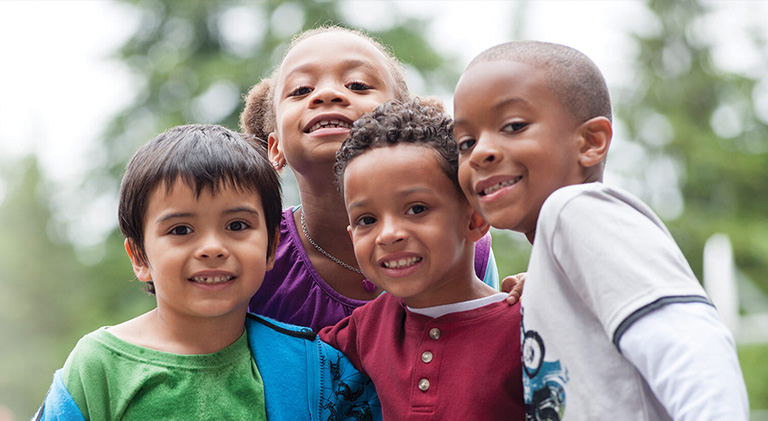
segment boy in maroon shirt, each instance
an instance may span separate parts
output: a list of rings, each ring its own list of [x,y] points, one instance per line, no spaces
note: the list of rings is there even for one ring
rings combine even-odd
[[[518,305],[511,306],[505,301],[506,295],[486,286],[475,274],[473,268],[474,243],[488,231],[489,226],[472,208],[460,189],[457,178],[458,156],[450,117],[435,108],[421,105],[417,100],[410,103],[389,102],[358,120],[337,155],[336,172],[349,217],[349,231],[360,268],[372,282],[387,292],[354,312],[335,326],[323,329],[319,336],[346,354],[357,368],[371,377],[378,391],[385,419],[395,420],[440,419],[524,419],[520,354],[520,314]]]

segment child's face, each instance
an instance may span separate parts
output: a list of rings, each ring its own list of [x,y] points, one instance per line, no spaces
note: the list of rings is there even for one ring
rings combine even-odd
[[[454,131],[459,148],[459,179],[463,190],[471,203],[492,226],[522,232],[532,241],[540,208],[547,197],[558,188],[582,182],[583,175],[579,162],[579,124],[548,87],[544,71],[528,64],[502,60],[478,63],[467,70],[460,79],[454,95],[455,126]]]
[[[452,181],[444,174],[433,151],[425,147],[405,144],[370,150],[350,161],[344,173],[344,197],[350,221],[349,231],[354,245],[356,257],[364,274],[374,283],[395,296],[404,298],[406,304],[413,307],[423,307],[462,301],[456,292],[472,278],[472,252],[474,244],[468,233],[473,212],[470,206],[460,195]]]
[[[273,257],[267,258],[267,232],[260,195],[256,192],[236,190],[230,187],[222,188],[214,198],[209,189],[204,189],[199,196],[186,184],[178,178],[170,192],[166,192],[164,183],[155,188],[150,196],[144,229],[147,264],[138,263],[129,250],[136,275],[143,281],[153,280],[159,311],[169,315],[191,318],[215,318],[244,314],[250,299],[261,286],[265,272],[272,267]]]
[[[346,137],[353,122],[366,113],[395,96],[394,80],[388,66],[386,57],[369,42],[353,34],[338,32],[328,32],[313,36],[297,44],[286,56],[280,69],[275,89],[276,133],[270,137],[270,145],[276,143],[277,149],[270,146],[270,158],[274,159],[278,150],[296,171],[301,172],[303,166],[321,162],[334,163],[336,152]]]

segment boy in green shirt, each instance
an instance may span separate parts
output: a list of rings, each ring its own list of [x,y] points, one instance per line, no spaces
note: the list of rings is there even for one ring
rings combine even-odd
[[[81,338],[62,369],[57,372],[46,400],[37,415],[38,419],[326,419],[330,416],[380,417],[379,402],[370,380],[356,371],[340,353],[319,341],[311,331],[247,314],[248,301],[260,287],[266,271],[273,266],[281,211],[280,184],[263,151],[226,128],[210,125],[186,125],[167,130],[139,150],[128,165],[120,190],[119,223],[135,275],[157,299],[157,308],[115,326],[101,328]]]

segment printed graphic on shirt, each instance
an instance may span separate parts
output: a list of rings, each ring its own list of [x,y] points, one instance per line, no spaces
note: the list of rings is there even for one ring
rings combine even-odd
[[[374,412],[380,412],[380,404],[372,382],[368,377],[361,377],[348,360],[342,360],[341,356],[336,355],[335,360],[328,361],[332,378],[333,395],[328,399],[321,399],[321,418],[329,421],[345,419],[367,421],[374,419]],[[342,410],[340,414],[336,409]],[[349,375],[350,371],[354,374]]]
[[[539,333],[533,330],[526,331],[524,325],[524,314],[521,323],[521,333],[524,397],[527,421],[560,421],[565,413],[566,401],[565,385],[568,381],[567,371],[561,367],[560,361],[545,361],[545,343]]]

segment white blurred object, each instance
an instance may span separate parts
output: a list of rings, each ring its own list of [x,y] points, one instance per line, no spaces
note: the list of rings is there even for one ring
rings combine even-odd
[[[703,284],[725,325],[730,329],[734,336],[738,335],[740,318],[739,313],[739,303],[732,248],[729,238],[724,234],[719,233],[713,235],[706,241],[703,253]]]

